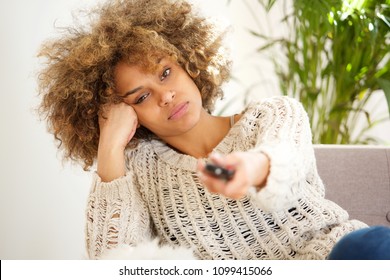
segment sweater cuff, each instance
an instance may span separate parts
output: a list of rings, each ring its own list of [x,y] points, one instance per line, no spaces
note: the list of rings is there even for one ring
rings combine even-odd
[[[251,192],[254,197],[257,204],[261,209],[268,212],[275,211],[279,211],[291,207],[300,198],[299,187],[302,178],[304,178],[304,171],[302,157],[290,143],[282,143],[274,146],[260,146],[251,151],[264,153],[270,159],[270,171],[265,186],[258,191],[256,191],[254,187]]]
[[[109,182],[103,182],[97,172],[93,172],[93,180],[91,192],[92,193],[99,197],[105,197],[108,199],[114,199],[128,197],[132,194],[131,193],[130,187],[132,184],[132,174],[129,172],[123,176],[113,180]]]

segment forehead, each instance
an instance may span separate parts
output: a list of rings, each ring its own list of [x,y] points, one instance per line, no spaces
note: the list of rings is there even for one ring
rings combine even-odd
[[[131,66],[136,66],[141,71],[145,73],[153,73],[157,71],[159,69],[161,62],[167,59],[170,60],[176,60],[170,55],[169,55],[161,53],[145,52],[147,53],[139,52],[137,53],[130,53],[122,57],[118,64],[123,63],[127,64]]]
[[[164,57],[156,57],[156,58],[152,60],[138,61],[134,62],[126,60],[122,60],[117,63],[114,68],[114,77],[116,78],[122,74],[124,72],[136,72],[143,75],[154,74],[160,71],[163,66],[164,68],[164,64],[169,63],[177,63],[177,61],[170,57],[166,56]]]
[[[128,88],[133,86],[149,75],[152,75],[151,72],[146,70],[142,65],[134,64],[128,64],[127,62],[121,61],[115,66],[114,73],[114,80],[116,91],[121,92],[128,89]]]
[[[159,62],[155,62],[154,64],[150,65],[146,65],[143,63],[129,63],[126,61],[121,60],[117,63],[114,68],[114,78],[117,83],[117,80],[121,78],[121,76],[130,74],[135,75],[139,74],[140,75],[147,75],[154,74],[161,67]]]

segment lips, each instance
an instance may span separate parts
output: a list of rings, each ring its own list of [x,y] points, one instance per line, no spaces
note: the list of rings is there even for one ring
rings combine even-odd
[[[189,106],[189,102],[184,102],[175,106],[172,110],[168,118],[170,120],[175,120],[181,118],[187,111]]]

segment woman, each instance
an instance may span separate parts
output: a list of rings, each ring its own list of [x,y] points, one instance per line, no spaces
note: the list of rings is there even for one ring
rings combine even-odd
[[[191,5],[184,1],[154,0],[108,1],[93,13],[90,28],[69,29],[69,34],[43,45],[40,55],[47,58],[48,66],[41,72],[40,89],[43,98],[41,108],[56,139],[60,140],[66,158],[83,162],[85,170],[97,163],[88,202],[86,239],[89,258],[100,258],[112,249],[126,244],[134,247],[157,236],[162,245],[190,249],[198,259],[325,259],[339,239],[349,233],[368,226],[358,221],[349,220],[346,212],[334,203],[324,199],[324,187],[317,172],[307,116],[301,105],[295,100],[285,97],[274,97],[252,104],[241,113],[230,117],[220,117],[211,115],[215,100],[222,96],[221,84],[228,79],[230,63],[221,53],[223,34],[217,34],[215,27],[193,11]],[[207,172],[205,164],[211,162],[234,172],[232,179],[220,179]]]

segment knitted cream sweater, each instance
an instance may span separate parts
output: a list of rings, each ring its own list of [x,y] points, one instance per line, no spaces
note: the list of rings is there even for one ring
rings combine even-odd
[[[242,117],[230,130],[224,139],[213,150],[226,155],[234,151],[248,151],[263,152],[269,156],[271,165],[266,186],[258,193],[253,190],[240,200],[232,200],[209,192],[198,179],[196,168],[197,160],[190,156],[181,154],[159,141],[141,142],[136,149],[126,151],[127,174],[123,177],[107,183],[102,182],[96,173],[88,200],[86,238],[88,254],[90,258],[98,258],[108,249],[121,244],[135,245],[143,240],[157,235],[163,243],[191,248],[199,259],[325,259],[335,243],[345,234],[366,225],[358,221],[348,219],[348,214],[336,204],[324,198],[324,186],[318,175],[311,139],[311,134],[307,116],[300,103],[288,97],[274,97],[250,105],[243,113]]]

